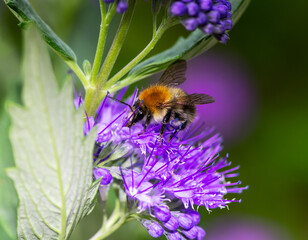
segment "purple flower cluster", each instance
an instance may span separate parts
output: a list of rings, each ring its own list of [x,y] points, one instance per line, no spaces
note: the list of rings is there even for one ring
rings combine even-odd
[[[196,239],[201,240],[205,235],[205,231],[200,227],[198,225],[200,221],[200,214],[196,211],[189,209],[185,209],[171,210],[164,206],[154,207],[153,212],[156,219],[154,220],[142,220],[142,224],[148,231],[150,235],[156,238],[161,236],[165,234],[169,240],[181,240],[183,235],[188,239]]]
[[[117,1],[117,11],[118,13],[122,13],[126,12],[128,8],[128,4],[126,0],[103,0],[104,2],[108,4]]]
[[[198,28],[202,30],[205,34],[212,35],[216,38],[222,43],[225,44],[229,38],[226,32],[232,28],[233,22],[232,23],[231,3],[227,0],[172,0],[170,6],[170,14],[175,17],[179,17],[184,27],[189,31],[193,31]],[[104,0],[105,3],[112,3],[117,1],[117,12],[122,13],[126,12],[128,8],[127,0]]]
[[[230,165],[226,158],[220,158],[219,153],[222,149],[221,143],[223,139],[212,129],[208,129],[201,133],[199,126],[192,126],[186,131],[178,132],[174,138],[168,143],[168,138],[175,130],[170,124],[162,138],[161,147],[159,141],[159,135],[160,125],[154,124],[150,125],[142,135],[143,128],[142,124],[137,124],[130,129],[125,126],[129,118],[128,114],[129,110],[127,106],[112,99],[107,96],[98,109],[96,118],[89,117],[85,125],[85,134],[96,124],[98,130],[97,143],[94,156],[94,175],[96,179],[102,178],[101,184],[105,185],[111,183],[111,173],[115,181],[121,185],[127,196],[128,206],[137,206],[130,212],[138,215],[141,222],[151,236],[158,237],[165,234],[168,239],[203,239],[205,232],[198,224],[200,220],[200,214],[194,210],[195,206],[203,206],[209,211],[215,208],[223,208],[232,202],[240,202],[240,200],[224,198],[227,193],[240,193],[248,187],[239,187],[240,181],[232,182],[228,180],[239,175],[233,171],[238,170],[239,166],[226,170]],[[126,103],[133,104],[137,95],[137,90]],[[123,90],[116,98],[121,99],[125,92]]]
[[[188,31],[193,31],[198,28],[202,30],[205,34],[212,35],[218,39],[221,42],[225,44],[229,38],[225,31],[232,29],[232,22],[231,3],[227,0],[177,0],[171,4],[171,15],[182,18],[182,23]]]

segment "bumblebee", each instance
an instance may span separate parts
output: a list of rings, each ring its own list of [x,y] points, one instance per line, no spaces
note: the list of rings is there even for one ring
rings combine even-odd
[[[169,142],[178,131],[185,129],[186,126],[192,123],[196,116],[196,105],[206,104],[215,102],[214,98],[206,94],[188,94],[178,87],[176,87],[186,81],[186,77],[185,77],[187,66],[186,61],[182,60],[179,60],[169,66],[162,75],[157,84],[142,91],[137,99],[131,108],[130,118],[126,125],[128,128],[143,120],[144,124],[143,134],[145,132],[148,125],[153,121],[157,123],[162,123],[159,139],[161,144],[161,138],[165,130],[167,122],[168,123],[176,128],[173,134],[169,138]]]

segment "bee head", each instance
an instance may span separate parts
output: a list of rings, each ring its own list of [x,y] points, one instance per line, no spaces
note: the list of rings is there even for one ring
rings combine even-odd
[[[129,113],[128,117],[131,117],[126,125],[128,127],[130,127],[134,125],[145,117],[147,112],[145,107],[143,103],[143,102],[138,99],[134,104],[132,107],[132,111]]]

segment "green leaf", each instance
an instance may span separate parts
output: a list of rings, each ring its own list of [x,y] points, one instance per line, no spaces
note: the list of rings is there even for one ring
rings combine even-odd
[[[91,64],[88,60],[84,60],[83,63],[83,70],[86,76],[89,77],[91,74],[92,69]]]
[[[92,153],[95,136],[95,131],[91,131],[86,138],[83,134],[83,122],[84,110],[76,111],[73,106],[72,95],[73,86],[71,82],[67,82],[59,92],[52,68],[48,53],[36,29],[32,27],[25,32],[24,82],[23,97],[24,107],[11,103],[7,106],[12,120],[10,135],[16,167],[8,170],[8,174],[14,182],[19,197],[18,218],[18,237],[22,239],[66,239],[83,216],[91,210],[93,201],[99,184],[92,184]]]
[[[45,42],[61,56],[66,60],[76,61],[76,56],[72,49],[61,40],[51,29],[39,16],[31,6],[27,0],[4,0],[6,4],[9,8],[19,20],[21,27],[26,28],[30,23],[34,23],[34,24],[39,30]]]
[[[186,38],[181,37],[173,46],[167,50],[160,53],[142,62],[132,69],[127,78],[122,81],[133,82],[131,81],[135,82],[139,80],[162,70],[166,68],[173,62],[179,59],[183,59],[187,60],[196,56],[206,51],[215,45],[218,41],[213,37],[205,34],[200,30],[198,29],[193,32]],[[251,0],[230,0],[232,5],[233,19],[234,25],[243,13]]]

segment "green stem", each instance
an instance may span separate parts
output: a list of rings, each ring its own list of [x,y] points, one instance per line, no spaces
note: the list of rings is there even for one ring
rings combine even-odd
[[[93,68],[91,74],[90,82],[92,85],[95,81],[101,64],[101,60],[103,55],[108,29],[110,23],[116,11],[116,3],[113,3],[110,10],[106,13],[105,5],[102,0],[100,0],[101,17],[101,21],[99,37],[97,46],[96,53],[93,64]]]
[[[110,88],[109,87],[109,92],[112,93],[116,92],[121,89],[125,87],[141,80],[149,76],[150,75],[144,75],[146,76],[138,77],[139,76],[135,77],[130,77],[130,76],[124,79],[118,83],[114,85]]]
[[[119,200],[117,199],[116,201],[114,210],[112,214],[108,220],[103,221],[102,227],[99,230],[90,240],[101,240],[112,234],[114,232],[121,226],[124,224],[127,218],[127,215],[124,214],[123,209],[121,209],[121,204]]]
[[[105,60],[97,80],[98,84],[97,86],[100,90],[108,78],[118,56],[120,52],[127,34],[132,18],[135,7],[135,0],[131,0],[129,3],[129,8],[125,14],[123,16],[117,33],[115,37],[111,47]]]
[[[88,115],[89,116],[95,116],[96,111],[102,99],[106,96],[107,92],[108,91],[101,90],[95,87],[90,87],[86,89],[85,104],[85,108]]]
[[[107,224],[110,226],[109,228],[104,230],[102,229],[99,230],[94,236],[89,239],[92,240],[100,240],[104,239],[110,235],[114,232],[125,223],[126,219],[126,217],[121,217],[118,222],[111,224]]]
[[[89,83],[85,75],[81,69],[75,61],[65,61],[66,63],[73,71],[78,77],[82,83],[85,89],[88,88],[89,84]]]
[[[97,108],[100,102],[106,95],[106,89],[107,89],[104,85],[109,76],[121,49],[124,41],[126,37],[135,7],[135,0],[131,0],[129,3],[129,8],[127,12],[123,16],[121,21],[120,26],[114,40],[101,69],[99,74],[94,85],[89,86],[86,91],[85,104],[85,108],[88,116],[94,116]]]
[[[118,198],[115,203],[115,205],[114,210],[112,214],[109,218],[107,224],[104,224],[103,229],[104,229],[108,228],[107,229],[116,222],[117,222],[120,217],[122,213],[121,208],[121,204]]]
[[[142,52],[141,52],[130,62],[120,71],[107,82],[106,88],[109,89],[111,88],[114,83],[115,83],[131,70],[134,67],[145,57],[148,55],[148,54],[154,47],[163,34],[171,25],[167,23],[162,25],[158,28],[158,29],[155,35],[149,43]]]
[[[157,15],[155,15],[157,14],[153,15],[153,33],[152,38],[154,38],[156,34],[157,30]]]

